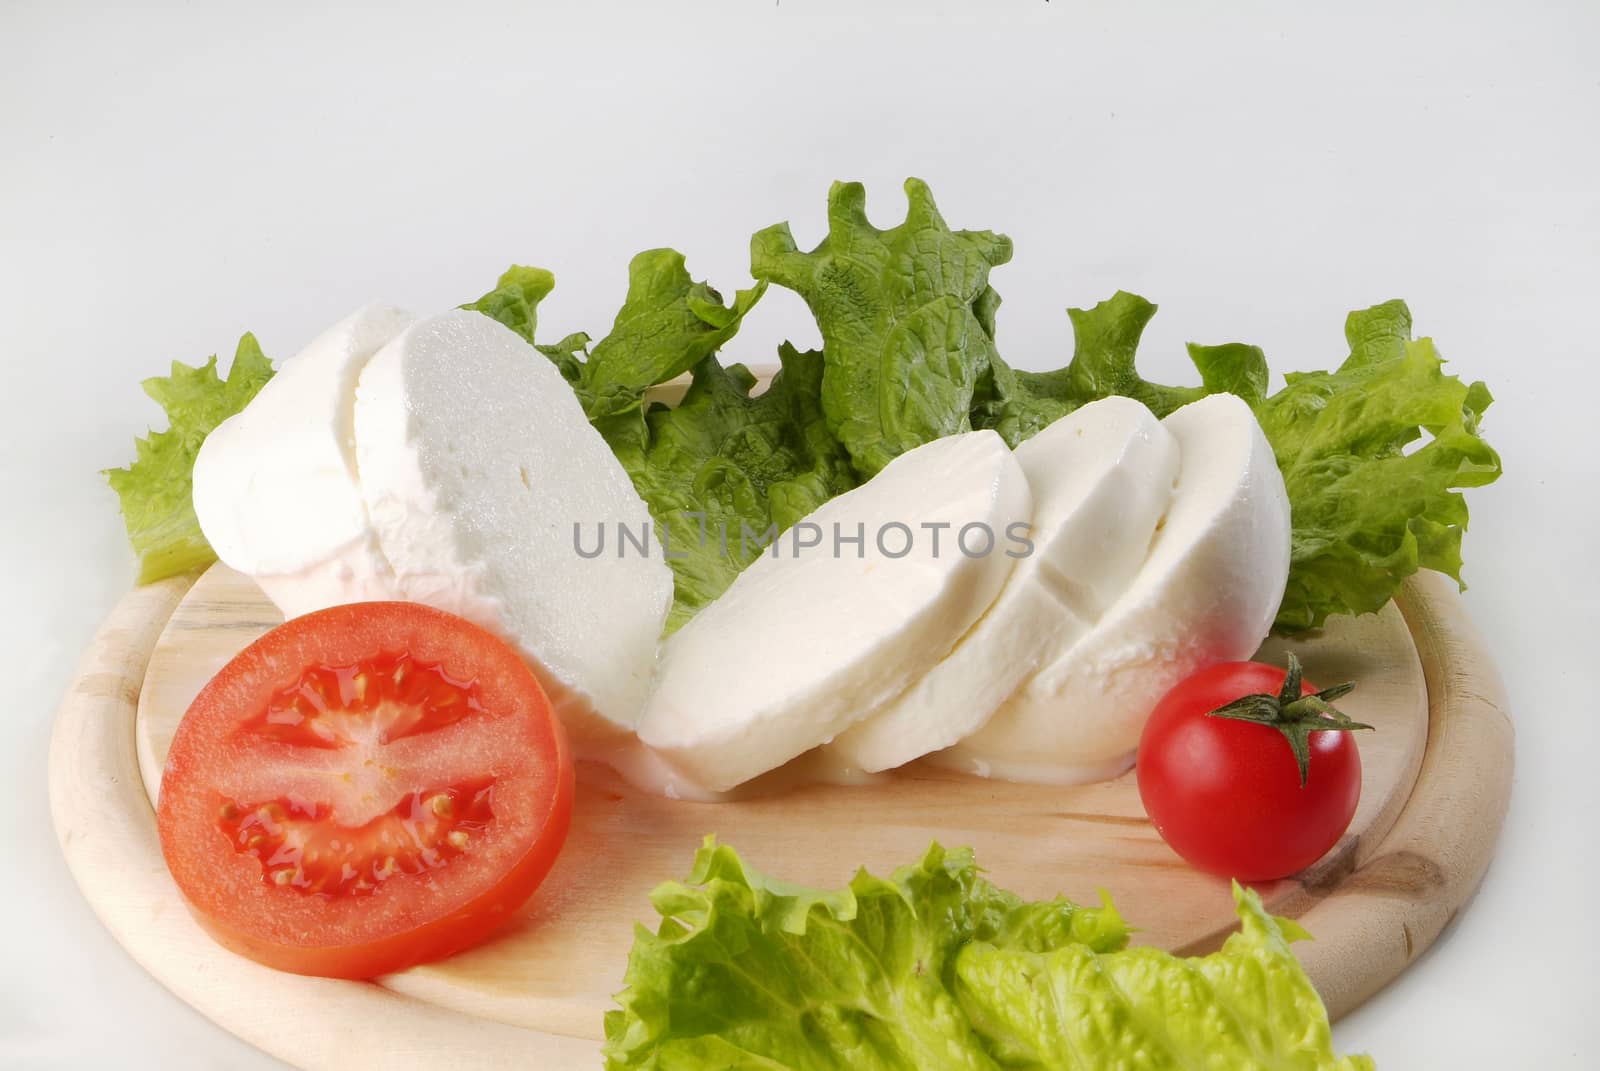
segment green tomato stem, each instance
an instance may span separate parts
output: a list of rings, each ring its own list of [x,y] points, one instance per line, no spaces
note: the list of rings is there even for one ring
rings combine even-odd
[[[1354,721],[1330,704],[1354,691],[1354,682],[1347,682],[1302,696],[1303,674],[1301,663],[1293,653],[1287,655],[1287,672],[1279,695],[1259,694],[1247,695],[1207,713],[1211,716],[1260,724],[1279,731],[1288,742],[1295,757],[1302,789],[1306,785],[1309,773],[1309,735],[1313,732],[1371,730],[1371,725]]]

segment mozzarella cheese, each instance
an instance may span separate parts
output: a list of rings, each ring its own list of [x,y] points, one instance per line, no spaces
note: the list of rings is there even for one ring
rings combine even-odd
[[[418,322],[383,347],[362,370],[355,396],[355,439],[361,490],[382,552],[393,570],[400,597],[456,613],[496,632],[519,649],[542,680],[581,754],[597,757],[626,740],[648,691],[659,636],[672,596],[672,574],[657,553],[627,548],[591,558],[578,554],[578,526],[589,548],[601,526],[649,533],[652,519],[629,478],[552,364],[512,331],[477,312],[458,310]]]
[[[1031,553],[1018,561],[998,599],[949,654],[906,691],[828,745],[838,761],[870,772],[888,769],[955,744],[979,728],[1036,669],[1062,654],[1087,632],[1144,562],[1156,526],[1168,508],[1179,463],[1175,439],[1141,403],[1115,396],[1092,403],[1058,420],[1014,451],[1035,498]]]
[[[397,598],[394,579],[369,523],[357,479],[352,408],[356,376],[375,352],[414,320],[408,313],[377,303],[363,308],[329,329],[281,366],[245,409],[224,421],[203,441],[193,471],[193,502],[203,532],[223,563],[252,576],[287,618],[338,603]]]
[[[995,599],[1016,560],[1005,554],[1007,527],[1031,519],[1032,502],[1026,478],[1011,451],[994,431],[979,431],[936,440],[899,456],[866,484],[831,500],[797,524],[740,574],[726,592],[669,639],[663,651],[657,682],[639,725],[640,737],[692,780],[711,791],[727,790],[826,742],[906,687],[941,658]],[[976,551],[983,541],[977,525],[985,525],[995,537],[988,553],[970,556],[958,544],[963,529],[968,529],[967,550]]]
[[[1290,545],[1289,503],[1271,448],[1246,403],[1234,396],[1220,393],[1185,406],[1164,420],[1180,449],[1178,480],[1170,509],[1137,577],[1084,638],[1034,675],[976,734],[932,759],[938,763],[1015,780],[1067,783],[1112,776],[1129,766],[1144,723],[1157,700],[1181,679],[1210,662],[1250,658],[1271,626],[1286,584]]]

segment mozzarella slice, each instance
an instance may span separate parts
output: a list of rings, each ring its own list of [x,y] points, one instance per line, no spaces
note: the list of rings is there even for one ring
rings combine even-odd
[[[1187,405],[1163,421],[1181,449],[1178,480],[1170,510],[1137,577],[1088,635],[1032,677],[980,730],[956,747],[932,758],[940,764],[1014,780],[1065,783],[1113,776],[1128,767],[1145,721],[1158,699],[1181,679],[1210,662],[1250,658],[1270,628],[1283,593],[1289,565],[1290,531],[1288,498],[1270,447],[1248,406],[1234,395],[1218,394]]]
[[[1091,628],[1144,562],[1156,526],[1168,508],[1179,463],[1175,439],[1141,403],[1115,396],[1092,403],[1059,420],[1018,447],[1014,453],[1028,479],[1034,498],[1031,553],[1018,561],[999,598],[947,656],[905,692],[828,745],[837,761],[868,771],[886,770],[955,744],[979,728],[1036,669],[1068,649]]]
[[[591,558],[578,554],[578,525],[588,548],[601,526],[649,532],[651,517],[626,474],[553,365],[512,331],[479,313],[459,310],[420,321],[387,344],[362,371],[355,397],[355,434],[361,487],[370,517],[402,598],[435,606],[477,622],[514,644],[532,664],[564,720],[580,753],[600,758],[632,729],[648,689],[658,639],[672,595],[672,573],[657,554],[622,550]]]
[[[253,577],[287,618],[338,603],[397,598],[392,574],[370,527],[357,480],[352,411],[355,383],[361,369],[378,349],[414,321],[410,313],[374,303],[338,323],[282,364],[247,407],[222,423],[208,435],[197,456],[193,474],[193,502],[203,532],[224,563]]]
[[[820,506],[741,573],[726,592],[669,639],[663,652],[657,683],[639,726],[640,737],[693,781],[714,792],[731,788],[824,743],[907,686],[942,657],[998,595],[1015,561],[1005,553],[1007,527],[1031,520],[1031,496],[1021,467],[998,434],[982,430],[937,440],[898,457],[867,483]],[[969,557],[957,543],[963,527],[985,524],[994,537],[989,553]],[[976,551],[983,543],[980,530],[971,527],[966,549]],[[863,537],[860,544],[836,542],[835,534]],[[815,538],[821,543],[806,552],[799,545]]]

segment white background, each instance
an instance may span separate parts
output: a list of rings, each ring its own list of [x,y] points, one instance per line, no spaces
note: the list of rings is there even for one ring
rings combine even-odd
[[[928,178],[952,225],[1001,230],[1017,240],[1015,263],[998,271],[1001,350],[1024,367],[1062,363],[1071,343],[1064,310],[1129,288],[1162,304],[1141,358],[1152,376],[1183,376],[1181,341],[1253,340],[1279,368],[1325,367],[1340,358],[1345,310],[1401,295],[1463,376],[1488,379],[1498,400],[1485,427],[1507,462],[1502,483],[1471,495],[1467,601],[1506,675],[1519,728],[1516,791],[1497,859],[1477,900],[1403,979],[1337,1028],[1342,1048],[1370,1050],[1387,1068],[1592,1067],[1596,1043],[1595,710],[1597,399],[1600,395],[1600,4],[1226,5],[1047,3],[595,2],[566,8],[523,1],[425,16],[392,3],[319,14],[282,4],[105,5],[0,3],[0,647],[5,671],[0,786],[0,1067],[276,1067],[172,999],[118,950],[81,901],[53,845],[44,777],[49,720],[78,653],[133,575],[112,496],[96,471],[129,458],[133,436],[160,419],[138,380],[231,346],[245,328],[281,357],[358,304],[377,297],[428,312],[477,296],[512,260],[552,267],[560,286],[541,311],[542,333],[603,332],[621,297],[629,255],[665,243],[686,251],[692,271],[726,290],[748,283],[747,236],[785,217],[806,246],[820,237],[828,181],[862,178],[881,225],[900,219],[904,175]],[[816,338],[799,300],[774,290],[729,353],[761,361],[781,338]]]

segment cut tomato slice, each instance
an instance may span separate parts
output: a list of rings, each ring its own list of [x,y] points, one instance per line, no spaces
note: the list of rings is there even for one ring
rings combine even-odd
[[[510,647],[472,623],[422,605],[384,602],[340,606],[299,617],[267,633],[227,664],[196,697],[175,734],[160,787],[158,823],[166,864],[199,920],[220,943],[263,964],[298,973],[362,979],[446,956],[483,940],[535,891],[553,865],[569,829],[574,789],[573,762],[561,727],[536,677]]]

